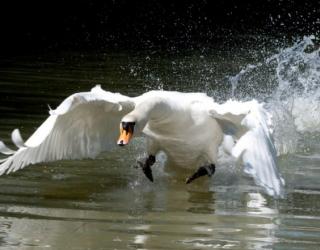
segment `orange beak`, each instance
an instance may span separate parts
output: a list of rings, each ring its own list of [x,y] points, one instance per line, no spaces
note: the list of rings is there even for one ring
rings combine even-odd
[[[133,132],[131,128],[130,128],[127,130],[126,130],[121,127],[120,128],[120,136],[117,143],[120,146],[124,146],[128,144],[131,139],[133,135]]]

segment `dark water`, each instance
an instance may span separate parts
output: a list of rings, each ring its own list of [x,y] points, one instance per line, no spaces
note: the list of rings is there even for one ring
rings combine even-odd
[[[319,187],[320,167],[320,157],[316,134],[311,134],[308,141],[313,145],[298,152],[279,157],[279,168],[287,182],[285,199],[275,200],[262,193],[250,178],[244,177],[240,169],[219,168],[212,180],[205,180],[186,186],[184,180],[188,173],[172,168],[164,168],[160,161],[155,167],[155,183],[149,183],[138,169],[134,168],[137,157],[142,157],[144,150],[143,139],[138,139],[126,149],[118,148],[111,152],[102,154],[95,160],[67,161],[39,164],[0,178],[0,249],[7,249],[285,249],[320,249],[320,192]],[[192,51],[167,55],[158,51],[96,54],[65,53],[36,57],[2,58],[0,69],[0,138],[10,145],[11,129],[19,127],[25,140],[48,115],[48,105],[54,108],[66,97],[75,92],[86,91],[98,83],[105,89],[129,95],[137,95],[151,89],[165,89],[185,91],[204,91],[221,101],[231,97],[231,86],[228,82],[228,76],[237,74],[244,65],[261,60],[261,52],[243,51],[235,47],[221,51]]]

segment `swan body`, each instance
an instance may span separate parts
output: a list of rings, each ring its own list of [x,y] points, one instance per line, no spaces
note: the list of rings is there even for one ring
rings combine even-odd
[[[13,172],[35,163],[67,159],[95,158],[100,152],[111,150],[116,144],[120,124],[120,128],[127,137],[129,135],[128,130],[124,131],[124,124],[132,124],[131,132],[136,136],[143,135],[147,137],[148,155],[155,155],[160,151],[164,151],[168,157],[169,161],[180,167],[194,168],[206,164],[217,164],[218,152],[219,147],[224,147],[233,157],[244,165],[244,171],[253,177],[256,183],[264,188],[267,193],[274,196],[282,196],[284,182],[278,171],[276,163],[276,155],[268,125],[270,121],[269,115],[257,101],[243,102],[229,101],[223,104],[214,103],[213,99],[202,93],[185,93],[166,91],[151,91],[137,97],[128,97],[117,93],[113,93],[102,90],[100,86],[96,86],[89,92],[76,93],[67,98],[54,110],[50,110],[50,115],[47,119],[25,143],[22,139],[19,130],[15,129],[11,137],[18,150],[14,151],[0,141],[0,152],[9,156],[0,160],[0,174]],[[118,144],[123,146],[125,141],[119,139]]]
[[[142,133],[146,135],[148,146],[148,153],[155,155],[160,151],[164,151],[168,157],[168,160],[176,166],[185,167],[192,167],[207,163],[216,163],[217,157],[217,152],[223,138],[223,134],[221,129],[215,119],[212,119],[207,111],[207,105],[213,103],[212,99],[204,94],[194,93],[185,93],[161,91],[153,91],[145,94],[141,97],[137,97],[136,108],[131,112],[123,117],[122,121],[139,121],[138,124],[142,124]],[[149,108],[152,112],[148,113]]]

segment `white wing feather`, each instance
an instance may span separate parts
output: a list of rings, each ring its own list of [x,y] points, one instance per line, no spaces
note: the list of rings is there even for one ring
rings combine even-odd
[[[249,102],[243,102],[229,101],[224,104],[215,106],[214,109],[209,111],[212,117],[216,119],[226,134],[233,135],[234,139],[236,142],[231,150],[232,155],[243,163],[245,172],[253,177],[257,185],[259,185],[263,187],[269,195],[279,197],[283,196],[283,191],[284,181],[278,170],[276,160],[276,152],[269,129],[270,117],[267,112],[263,107],[263,105],[254,100]]]
[[[100,152],[110,150],[116,143],[116,138],[118,134],[119,124],[122,117],[134,108],[134,104],[130,98],[125,96],[104,91],[98,85],[89,92],[78,93],[71,96],[61,103],[56,110],[51,110],[50,115],[47,119],[35,132],[28,140],[24,143],[19,132],[15,130],[12,134],[12,138],[14,142],[19,148],[16,152],[6,147],[0,140],[0,152],[12,155],[5,159],[0,159],[0,174],[8,173],[16,171],[30,164],[66,159],[95,158]]]

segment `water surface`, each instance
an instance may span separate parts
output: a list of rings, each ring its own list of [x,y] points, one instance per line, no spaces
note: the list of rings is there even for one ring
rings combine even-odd
[[[137,139],[126,148],[117,148],[111,152],[101,154],[96,160],[67,161],[39,164],[0,178],[0,249],[240,249],[320,249],[320,192],[319,188],[320,164],[319,132],[303,133],[295,131],[295,139],[290,133],[290,138],[298,145],[293,152],[279,156],[279,168],[286,181],[286,195],[284,199],[276,200],[264,194],[251,179],[243,175],[241,171],[225,163],[219,168],[213,178],[195,182],[191,185],[185,185],[184,180],[190,173],[171,167],[165,168],[162,159],[154,166],[155,183],[149,183],[140,170],[134,167],[137,158],[144,156],[145,148],[142,139]],[[274,53],[274,48],[267,48],[265,57],[255,48],[246,51],[233,47],[223,50],[191,51],[169,54],[157,51],[133,52],[109,52],[97,54],[65,53],[37,57],[33,56],[2,58],[0,67],[0,138],[10,145],[10,134],[13,128],[19,128],[25,140],[48,115],[48,105],[54,108],[65,98],[75,92],[86,91],[98,83],[105,89],[133,96],[151,89],[162,89],[206,92],[220,102],[231,97],[232,91],[230,76],[240,76],[247,86],[239,81],[236,92],[237,98],[247,99],[253,97],[265,100],[272,97],[277,84],[269,66],[262,71],[245,68],[249,64],[256,65]],[[288,122],[284,129],[289,131],[292,127]],[[260,88],[254,86],[258,81]],[[241,69],[246,73],[241,75]]]

